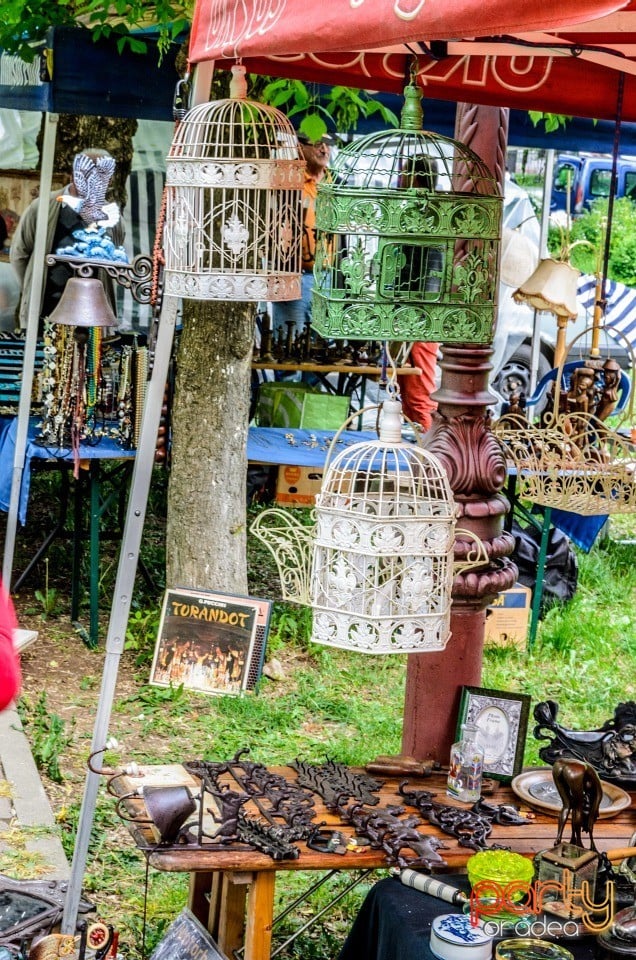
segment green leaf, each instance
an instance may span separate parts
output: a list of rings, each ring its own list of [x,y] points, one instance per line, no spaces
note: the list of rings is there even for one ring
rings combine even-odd
[[[310,114],[303,118],[299,128],[299,132],[307,136],[310,141],[315,142],[319,140],[328,132],[326,124],[322,118],[316,114]]]

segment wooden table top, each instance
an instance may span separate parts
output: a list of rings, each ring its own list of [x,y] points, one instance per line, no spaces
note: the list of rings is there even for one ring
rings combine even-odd
[[[164,848],[157,847],[157,836],[149,823],[127,822],[128,827],[137,846],[147,854],[150,864],[156,869],[181,872],[317,870],[383,868],[389,865],[383,850],[364,847],[342,854],[314,852],[303,842],[294,842],[301,854],[296,860],[274,860],[265,853],[237,844],[222,848],[217,846],[200,849],[181,844]],[[499,843],[529,858],[554,845],[557,831],[557,817],[534,811],[514,794],[509,786],[499,785],[496,794],[485,798],[491,804],[513,803],[523,814],[534,816],[530,823],[515,826],[493,825],[487,844]],[[198,792],[200,781],[189,775],[180,764],[140,767],[141,777],[122,776],[112,782],[111,790],[121,797],[146,786],[187,785],[194,796]],[[599,850],[608,851],[627,847],[636,829],[636,793],[630,793],[631,805],[612,818],[598,819],[593,837]],[[438,872],[462,870],[475,850],[459,846],[455,838],[442,832],[423,818],[416,828],[419,833],[442,839],[444,846],[438,851],[447,863]],[[468,805],[457,804],[445,794],[446,774],[437,773],[429,777],[408,777],[408,789],[432,791],[436,802],[468,809]],[[381,782],[379,805],[364,809],[375,810],[394,805],[403,805],[403,818],[418,812],[414,808],[406,806],[398,792],[399,780],[373,777]],[[338,829],[347,837],[355,837],[355,830],[326,809],[320,797],[316,793],[314,823],[325,823],[324,829]],[[147,816],[143,799],[135,796],[122,802],[128,816],[141,818]],[[271,772],[284,775],[292,783],[297,777],[291,767],[271,767]],[[259,816],[251,801],[245,807],[247,813]],[[569,840],[569,824],[563,838]],[[409,857],[409,851],[403,850],[402,854]]]

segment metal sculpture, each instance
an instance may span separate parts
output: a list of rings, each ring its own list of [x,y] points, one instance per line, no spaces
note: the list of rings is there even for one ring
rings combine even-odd
[[[517,808],[509,804],[497,806],[488,804],[481,800],[476,802],[470,809],[466,809],[436,801],[434,794],[430,791],[407,789],[408,781],[404,780],[399,786],[399,792],[407,805],[415,807],[422,817],[446,833],[457,838],[459,845],[476,850],[501,848],[500,844],[487,845],[486,840],[491,835],[493,823],[515,825],[526,824],[532,821],[520,813]]]
[[[352,798],[373,807],[379,803],[379,798],[372,792],[380,789],[381,782],[362,774],[356,773],[346,766],[331,760],[320,766],[315,765],[296,759],[289,764],[296,771],[298,784],[308,788],[321,796],[327,809],[334,809],[347,798]]]
[[[561,843],[567,821],[570,816],[572,829],[570,843],[579,847],[583,847],[581,831],[588,833],[590,840],[590,849],[596,851],[593,836],[594,825],[597,820],[603,795],[603,788],[598,775],[591,764],[583,761],[562,759],[555,762],[553,766],[553,778],[562,801],[562,807],[559,813],[556,846]]]
[[[551,765],[560,759],[576,759],[589,762],[603,779],[629,789],[636,789],[636,701],[621,703],[616,707],[614,717],[606,722],[599,728],[587,731],[569,730],[556,722],[559,708],[557,701],[548,700],[535,705],[534,716],[537,723],[534,729],[534,737],[539,740],[545,740],[549,743],[538,750],[540,758]]]

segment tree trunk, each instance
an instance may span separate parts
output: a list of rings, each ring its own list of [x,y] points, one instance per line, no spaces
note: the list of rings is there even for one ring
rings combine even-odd
[[[132,140],[138,125],[136,120],[120,118],[71,115],[59,115],[55,160],[55,169],[56,173],[67,178],[70,183],[73,157],[84,148],[99,148],[108,150],[116,161],[116,169],[110,183],[107,200],[117,202],[123,212],[127,201],[125,185],[131,166],[133,154]]]
[[[172,464],[168,495],[167,550],[167,585],[216,590],[241,594],[247,594],[246,543],[246,449],[251,377],[251,360],[254,325],[253,304],[216,302],[206,303],[186,301],[184,305],[184,323],[179,346],[172,418]]]

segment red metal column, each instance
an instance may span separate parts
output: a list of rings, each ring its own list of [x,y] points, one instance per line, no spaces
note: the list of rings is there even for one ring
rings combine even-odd
[[[458,527],[470,530],[485,543],[489,561],[481,567],[459,575],[454,582],[451,621],[452,636],[445,651],[435,654],[412,654],[408,659],[402,749],[402,754],[424,760],[431,758],[446,764],[454,738],[461,686],[466,685],[480,686],[486,607],[499,592],[513,585],[517,576],[516,566],[506,558],[514,546],[513,538],[502,529],[509,504],[501,492],[506,480],[506,464],[499,445],[490,431],[487,408],[495,399],[488,391],[491,345],[478,346],[443,345],[441,388],[434,394],[439,406],[432,427],[426,436],[424,445],[445,464],[460,512]],[[471,147],[488,165],[503,187],[508,117],[507,109],[462,104],[457,109],[456,138]],[[459,534],[455,551],[456,558],[464,558],[471,548],[470,541],[462,539]]]

